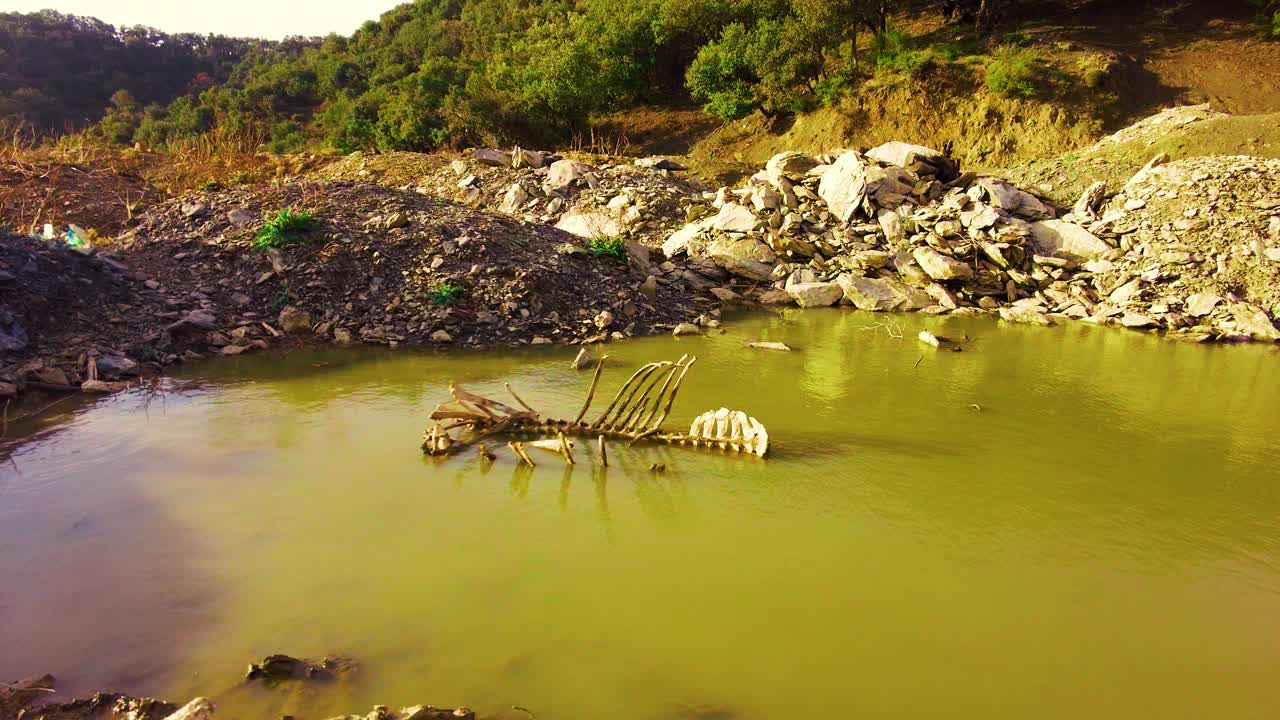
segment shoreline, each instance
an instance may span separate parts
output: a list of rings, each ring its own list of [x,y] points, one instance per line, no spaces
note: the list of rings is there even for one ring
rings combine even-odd
[[[965,173],[948,155],[921,146],[892,142],[867,150],[816,156],[782,152],[741,187],[712,190],[681,176],[682,167],[660,157],[586,164],[542,152],[479,150],[452,162],[426,155],[419,184],[392,188],[375,183],[383,162],[405,163],[405,156],[350,156],[318,178],[200,191],[152,205],[120,237],[92,248],[9,234],[0,246],[0,399],[9,404],[30,391],[112,393],[174,365],[277,347],[369,344],[467,349],[590,344],[665,333],[694,334],[719,327],[721,309],[740,306],[821,308],[848,305],[864,311],[999,316],[1004,322],[1052,325],[1067,318],[1194,341],[1280,342],[1280,199],[1267,189],[1280,183],[1280,162],[1240,156],[1200,157],[1168,163],[1158,155],[1120,189],[1094,183],[1070,209],[1057,206],[1038,189],[1021,189],[997,177]],[[1168,111],[1133,127],[1151,133],[1165,115],[1182,124],[1201,121],[1201,108]],[[264,235],[288,211],[307,216],[297,229]]]

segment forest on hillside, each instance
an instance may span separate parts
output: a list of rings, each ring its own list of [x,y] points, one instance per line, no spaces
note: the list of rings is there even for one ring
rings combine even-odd
[[[280,43],[193,35],[168,35],[146,28],[115,29],[99,21],[47,12],[32,15],[0,14],[0,120],[56,131],[97,123],[92,132],[109,141],[159,147],[216,130],[281,153],[319,146],[347,153],[356,149],[413,150],[500,140],[559,142],[585,132],[592,117],[642,103],[692,99],[713,115],[730,120],[757,110],[776,115],[838,101],[869,73],[889,71],[919,76],[935,65],[981,54],[989,87],[1001,93],[1031,97],[1038,92],[1036,56],[999,32],[1002,16],[1031,0],[466,0],[415,0],[366,23],[350,37],[293,38]],[[904,9],[937,9],[957,31],[958,42],[920,45],[893,27],[894,13]],[[1280,36],[1280,0],[1255,0],[1264,35]]]

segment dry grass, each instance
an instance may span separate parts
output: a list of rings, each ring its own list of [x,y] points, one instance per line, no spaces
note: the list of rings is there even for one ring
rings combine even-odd
[[[164,148],[124,147],[110,144],[87,132],[45,139],[29,127],[10,125],[0,127],[0,222],[19,232],[36,233],[45,222],[59,225],[75,223],[109,237],[129,225],[150,202],[202,188],[260,182],[303,174],[328,160],[315,156],[282,156],[260,152],[264,138],[252,132],[217,129],[199,137],[177,141]]]

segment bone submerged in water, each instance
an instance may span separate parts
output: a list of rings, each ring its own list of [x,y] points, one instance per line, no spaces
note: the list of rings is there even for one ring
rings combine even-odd
[[[429,417],[435,423],[424,436],[422,451],[434,455],[450,454],[494,435],[530,435],[542,438],[525,443],[507,443],[515,455],[525,463],[533,464],[525,449],[531,447],[559,454],[570,464],[575,463],[568,435],[629,441],[628,446],[644,441],[699,447],[713,447],[764,456],[768,449],[767,436],[759,422],[742,412],[721,408],[703,413],[692,420],[688,435],[663,431],[662,424],[670,413],[679,389],[696,358],[682,356],[679,361],[649,363],[638,369],[616,394],[612,402],[594,422],[584,421],[603,369],[603,358],[598,362],[585,403],[574,420],[545,418],[521,399],[509,385],[507,389],[520,407],[515,407],[470,393],[452,384],[449,389],[454,401],[439,404]],[[602,444],[600,455],[602,464],[608,463]]]

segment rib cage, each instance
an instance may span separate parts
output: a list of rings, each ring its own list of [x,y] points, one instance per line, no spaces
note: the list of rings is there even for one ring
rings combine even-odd
[[[733,412],[723,408],[705,413],[696,419],[687,434],[666,432],[661,428],[671,412],[680,388],[696,358],[685,355],[675,362],[666,361],[645,364],[630,377],[595,421],[588,423],[583,421],[591,407],[607,356],[599,360],[581,410],[572,421],[543,418],[506,385],[519,408],[469,393],[451,383],[450,390],[452,401],[440,404],[429,416],[433,422],[424,435],[422,450],[429,455],[445,455],[472,445],[487,437],[500,434],[546,436],[571,435],[627,440],[631,445],[643,440],[699,447],[714,447],[763,457],[768,452],[768,435],[761,423],[742,412]]]

